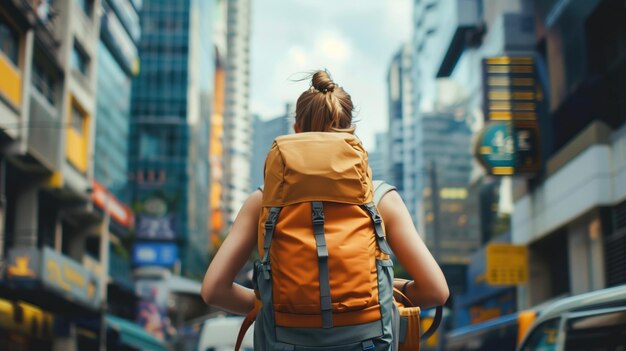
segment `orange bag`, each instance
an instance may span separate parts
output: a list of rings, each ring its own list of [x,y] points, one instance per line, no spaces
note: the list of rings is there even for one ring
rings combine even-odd
[[[386,241],[382,219],[376,208],[374,189],[366,152],[358,139],[350,133],[309,132],[277,137],[266,159],[262,206],[258,230],[258,249],[261,259],[255,263],[253,283],[259,300],[255,308],[246,319],[239,337],[244,335],[247,327],[255,321],[255,350],[295,350],[300,349],[361,351],[365,350],[382,351],[398,350],[399,339],[395,337],[402,317],[419,321],[419,311],[397,307],[393,295],[393,263],[390,258],[391,251]]]

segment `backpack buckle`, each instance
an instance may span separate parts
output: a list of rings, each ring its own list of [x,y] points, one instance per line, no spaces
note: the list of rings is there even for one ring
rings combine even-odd
[[[373,213],[372,216],[372,221],[376,224],[382,224],[382,220],[381,216],[377,213]]]
[[[320,217],[322,218],[313,218],[312,222],[314,226],[315,225],[323,225],[325,222],[324,217]]]
[[[261,268],[263,272],[263,276],[265,280],[269,280],[270,278],[270,276],[271,268],[269,260],[268,262],[262,262],[261,264]]]
[[[312,210],[312,221],[314,225],[323,225],[325,221],[324,213],[323,208],[320,203],[319,207],[314,204]]]

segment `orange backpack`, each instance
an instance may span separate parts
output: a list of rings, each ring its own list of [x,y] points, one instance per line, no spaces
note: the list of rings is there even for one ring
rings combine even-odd
[[[253,282],[257,296],[257,307],[249,316],[240,334],[242,338],[247,325],[255,320],[254,341],[256,350],[398,350],[401,314],[393,298],[393,264],[390,258],[391,251],[385,239],[384,226],[374,202],[374,190],[366,152],[358,139],[350,133],[309,132],[277,137],[266,158],[262,208],[259,224],[258,248],[261,259],[255,263]],[[409,312],[401,304],[403,318],[411,315],[419,322],[419,307]]]

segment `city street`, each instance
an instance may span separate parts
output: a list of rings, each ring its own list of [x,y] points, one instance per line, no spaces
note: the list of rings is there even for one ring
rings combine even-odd
[[[0,7],[0,351],[203,351],[234,350],[241,326],[256,323],[241,335],[241,350],[397,350],[456,351],[626,351],[626,3],[622,0],[76,0],[2,0]],[[439,325],[433,334],[420,338],[432,324]]]

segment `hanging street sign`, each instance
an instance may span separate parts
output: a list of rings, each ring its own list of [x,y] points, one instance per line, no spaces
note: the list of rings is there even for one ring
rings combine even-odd
[[[485,271],[485,275],[487,284],[492,285],[514,285],[525,284],[528,280],[529,271],[528,256],[528,250],[527,246],[504,243],[489,243],[485,249],[486,260]]]
[[[484,128],[480,132],[475,147],[475,156],[489,174],[499,175],[535,174],[541,166],[537,107],[544,98],[540,87],[536,82],[534,59],[530,57],[516,57],[500,56],[483,59],[483,106],[486,123]]]
[[[536,172],[540,166],[539,147],[539,135],[537,126],[532,124],[520,123],[515,124],[510,121],[495,121],[489,123],[479,132],[474,153],[478,160],[488,172],[493,175],[511,175]]]

